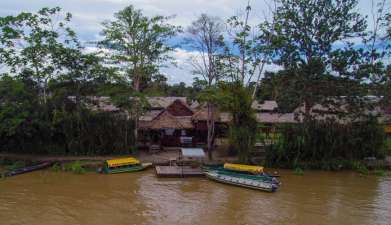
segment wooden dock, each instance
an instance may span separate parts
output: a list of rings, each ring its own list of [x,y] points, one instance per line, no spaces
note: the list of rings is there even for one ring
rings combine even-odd
[[[204,175],[200,167],[192,168],[194,167],[186,166],[155,166],[157,176],[160,177],[195,177],[204,176]]]

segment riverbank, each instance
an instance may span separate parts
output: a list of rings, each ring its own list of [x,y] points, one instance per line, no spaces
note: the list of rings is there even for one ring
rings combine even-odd
[[[150,162],[154,165],[169,165],[173,161],[177,159],[180,154],[180,149],[173,149],[168,151],[164,151],[157,154],[150,154],[146,152],[141,152],[135,156],[136,155],[116,155],[94,156],[76,156],[54,155],[15,154],[11,153],[0,153],[0,174],[13,169],[23,167],[23,165],[33,164],[37,162],[52,162],[54,171],[55,170],[71,171],[77,173],[85,173],[82,171],[95,171],[100,168],[105,160],[115,158],[127,157],[131,156],[136,157],[143,162]],[[342,168],[339,170],[352,170],[365,175],[390,176],[391,172],[390,168],[391,164],[391,155],[382,160],[369,160],[360,162],[358,168]],[[239,162],[238,161],[237,157],[224,157],[214,153],[213,160],[204,159],[204,164],[222,164],[226,162],[233,163]],[[303,175],[308,171],[319,171],[319,169],[311,169],[298,167],[292,169],[293,174],[299,175]],[[269,172],[281,169],[283,168],[274,167],[276,168],[269,168]]]
[[[93,156],[77,156],[55,155],[46,155],[24,154],[4,153],[0,153],[0,159],[17,160],[39,161],[56,162],[82,161],[102,161],[114,158],[129,157],[129,156],[136,157],[143,162],[151,162],[155,165],[164,165],[169,164],[169,162],[178,158],[180,154],[180,148],[176,149],[173,149],[155,154],[151,154],[146,152],[140,152],[136,155],[115,155]],[[206,157],[204,160],[205,163],[215,163],[215,164],[227,162],[235,162],[238,160],[237,157],[233,157],[221,156],[217,154],[213,154],[213,160],[208,160]]]

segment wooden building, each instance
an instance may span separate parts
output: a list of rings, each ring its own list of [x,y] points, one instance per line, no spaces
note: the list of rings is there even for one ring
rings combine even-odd
[[[188,145],[192,146],[196,144],[193,133],[195,128],[192,122],[193,111],[187,104],[187,103],[180,99],[176,99],[165,108],[157,109],[156,108],[146,112],[140,119],[139,125],[140,135],[140,142],[148,145],[157,144],[163,146],[170,147]]]

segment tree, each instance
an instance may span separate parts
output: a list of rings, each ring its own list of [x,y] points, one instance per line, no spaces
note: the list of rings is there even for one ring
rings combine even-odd
[[[219,56],[222,52],[223,40],[223,22],[218,18],[209,16],[205,14],[201,14],[197,20],[193,21],[187,30],[188,35],[187,42],[192,49],[196,50],[198,54],[192,58],[193,73],[202,77],[206,82],[206,89],[209,90],[209,94],[214,93],[210,91],[222,75],[218,69],[218,65]],[[207,146],[209,159],[212,159],[212,155],[215,132],[215,102],[212,101],[212,98],[205,98],[207,106]],[[213,97],[210,95],[203,95],[207,97]]]
[[[345,96],[354,96],[358,91],[347,87],[355,80],[357,84],[362,81],[357,69],[361,63],[361,54],[362,50],[354,46],[353,39],[363,37],[366,26],[366,20],[358,13],[354,11],[357,4],[357,0],[320,0],[316,1],[308,0],[281,0],[274,14],[274,24],[272,28],[269,24],[270,35],[272,36],[272,50],[273,58],[275,63],[282,66],[297,78],[296,80],[300,85],[300,100],[305,104],[305,116],[309,117],[310,108],[316,103],[320,103],[330,96],[337,97],[336,93],[336,89]],[[338,77],[337,82],[334,82],[336,77]]]
[[[149,18],[143,15],[142,11],[136,9],[132,6],[128,6],[114,15],[115,21],[108,21],[103,23],[104,28],[102,32],[104,40],[99,43],[101,47],[111,50],[109,53],[109,63],[115,64],[121,70],[124,79],[132,84],[133,92],[139,95],[144,83],[149,81],[153,75],[159,72],[159,66],[171,58],[167,54],[173,50],[167,43],[176,33],[180,31],[179,27],[174,26],[167,23],[168,17],[156,16]],[[138,133],[138,118],[140,115],[136,114],[134,118],[135,122],[135,129],[134,134],[136,141]],[[144,104],[135,104],[140,106]],[[138,112],[143,110],[135,110]]]
[[[56,7],[54,8],[44,8],[40,10],[35,14],[31,13],[21,13],[16,16],[8,16],[0,18],[0,63],[8,66],[13,74],[17,74],[27,70],[31,72],[32,76],[38,83],[41,90],[41,95],[45,104],[47,100],[47,90],[49,81],[56,75],[61,72],[63,68],[58,65],[59,51],[64,48],[80,47],[75,34],[67,25],[72,17],[71,13],[61,14],[61,8]]]
[[[363,62],[360,68],[360,75],[366,78],[370,81],[372,92],[378,96],[384,96],[382,103],[387,105],[391,105],[390,98],[391,89],[390,88],[391,84],[390,83],[391,65],[389,62],[391,54],[391,14],[386,12],[390,11],[387,5],[391,2],[386,0],[372,0],[371,16],[373,23],[372,28],[363,39],[364,51],[362,58]]]
[[[234,153],[238,153],[240,161],[244,163],[249,163],[250,159],[250,153],[253,148],[256,141],[257,129],[257,123],[254,111],[251,106],[253,102],[251,92],[248,88],[244,87],[241,82],[231,82],[229,83],[220,83],[219,86],[220,104],[223,110],[229,111],[232,115],[232,123],[230,127],[229,134],[230,147]]]
[[[300,97],[298,93],[301,89],[296,84],[294,75],[289,73],[289,71],[284,71],[274,72],[276,73],[270,72],[266,72],[260,83],[260,87],[257,93],[257,100],[261,101],[270,100],[275,100],[278,104],[278,111],[286,113],[291,112],[295,110],[301,104]]]

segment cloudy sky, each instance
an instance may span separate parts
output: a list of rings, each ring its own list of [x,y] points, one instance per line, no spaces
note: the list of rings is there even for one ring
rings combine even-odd
[[[101,22],[112,19],[114,13],[131,4],[140,9],[148,16],[159,15],[169,16],[174,15],[176,16],[170,21],[174,24],[184,27],[188,26],[196,17],[202,13],[206,13],[223,18],[227,18],[240,12],[244,7],[248,0],[149,0],[0,0],[0,16],[12,15],[25,11],[35,11],[43,7],[51,7],[60,6],[65,12],[69,12],[73,14],[72,26],[82,41],[93,41],[99,39],[99,33],[102,29]],[[184,82],[188,84],[192,83],[193,77],[190,72],[190,66],[187,62],[188,58],[192,53],[184,49],[178,49],[174,54],[179,67],[172,67],[164,68],[163,71],[167,76],[170,83]],[[266,7],[265,0],[250,0],[253,10],[252,21],[258,21],[264,18]],[[359,6],[358,10],[363,14],[368,15],[371,9],[371,0],[360,0]]]

